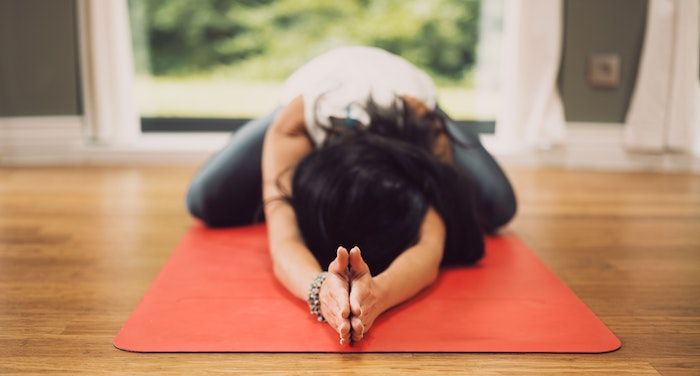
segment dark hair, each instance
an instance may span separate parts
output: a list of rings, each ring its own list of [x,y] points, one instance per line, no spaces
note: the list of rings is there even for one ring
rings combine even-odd
[[[292,180],[292,194],[285,197],[294,209],[301,234],[306,244],[322,266],[326,267],[335,257],[336,248],[341,244],[347,248],[358,245],[363,253],[363,257],[375,275],[385,270],[396,257],[419,240],[421,224],[429,207],[434,206],[446,225],[446,237],[443,265],[466,264],[474,263],[483,256],[484,248],[483,234],[475,217],[470,181],[454,167],[437,159],[430,151],[433,138],[427,133],[432,132],[409,111],[405,111],[401,123],[374,112],[369,128],[337,128],[329,133],[325,143],[302,159],[296,167]]]
[[[451,142],[461,147],[467,148],[471,146],[453,136],[447,128],[445,118],[436,111],[430,111],[419,117],[403,98],[399,98],[390,108],[380,109],[371,96],[365,106],[372,123],[366,128],[361,127],[356,120],[330,117],[331,127],[322,125],[322,122],[316,121],[326,134],[324,145],[336,139],[361,133],[369,133],[385,137],[392,140],[405,142],[430,152],[439,134],[445,133]]]

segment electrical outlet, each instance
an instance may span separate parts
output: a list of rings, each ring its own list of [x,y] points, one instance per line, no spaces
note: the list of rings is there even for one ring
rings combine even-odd
[[[620,85],[621,77],[621,72],[620,68],[621,62],[620,54],[604,53],[595,53],[588,56],[588,60],[587,79],[590,86],[596,88],[616,88]]]

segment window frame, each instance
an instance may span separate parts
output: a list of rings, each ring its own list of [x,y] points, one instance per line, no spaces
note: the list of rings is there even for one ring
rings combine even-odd
[[[101,1],[77,0],[81,87],[83,106],[83,133],[86,144],[92,147],[107,148],[123,151],[133,150],[166,153],[192,152],[199,153],[209,153],[220,149],[230,139],[230,135],[251,119],[246,118],[158,117],[141,116],[137,109],[134,96],[135,76],[128,6],[128,0]],[[457,120],[457,125],[473,127],[489,138],[494,138],[495,120]]]
[[[173,132],[179,133],[198,132],[234,132],[253,119],[250,118],[212,118],[190,117],[140,117],[141,131],[146,134],[166,133]],[[479,134],[493,134],[495,129],[495,121],[491,120],[453,120],[459,127],[469,127],[476,130]]]

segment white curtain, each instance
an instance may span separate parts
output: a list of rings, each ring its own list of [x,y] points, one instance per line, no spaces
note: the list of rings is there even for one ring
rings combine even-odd
[[[625,131],[625,142],[628,149],[658,152],[667,150],[688,151],[693,147],[693,139],[698,140],[700,129],[700,121],[697,117],[699,88],[698,83],[698,41],[699,4],[698,0],[649,0],[645,35],[636,84],[626,118]],[[700,142],[695,141],[696,153],[700,153]]]
[[[565,120],[562,102],[558,91],[557,80],[561,59],[563,28],[563,0],[511,0],[506,3],[504,15],[504,31],[501,82],[502,101],[500,113],[497,118],[495,147],[506,152],[535,147],[546,148],[563,141],[565,134]]]
[[[133,98],[133,59],[129,24],[128,5],[126,0],[78,0],[81,56],[86,138],[94,143],[113,144],[126,141],[138,136],[138,128],[139,117]]]

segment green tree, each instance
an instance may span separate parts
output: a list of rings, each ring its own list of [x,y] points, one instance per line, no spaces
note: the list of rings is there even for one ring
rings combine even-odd
[[[136,32],[147,33],[145,37],[134,36],[135,45],[148,44],[148,56],[137,59],[137,64],[150,66],[141,68],[156,75],[193,74],[220,70],[256,79],[283,79],[308,59],[336,46],[352,44],[374,45],[405,57],[437,78],[453,81],[463,79],[475,62],[475,52],[478,39],[479,0],[354,0],[336,1],[314,0],[131,0],[132,26]]]

